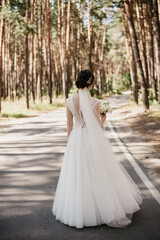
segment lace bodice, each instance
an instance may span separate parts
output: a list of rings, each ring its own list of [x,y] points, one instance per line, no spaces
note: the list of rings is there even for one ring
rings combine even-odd
[[[74,101],[73,96],[70,97],[66,99],[66,104],[67,106],[71,112],[73,116],[74,122],[75,122],[74,126],[80,126],[85,127],[85,122],[83,118],[83,115],[79,108],[79,101]],[[94,110],[95,114],[96,114],[96,112],[95,108],[99,101],[97,98],[92,97],[91,99],[92,103],[92,106]]]

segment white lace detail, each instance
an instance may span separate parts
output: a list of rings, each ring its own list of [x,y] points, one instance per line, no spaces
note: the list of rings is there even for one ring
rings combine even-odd
[[[66,99],[66,104],[69,109],[72,113],[75,121],[75,125],[73,126],[78,127],[82,127],[82,128],[86,127],[85,121],[83,117],[82,111],[80,108],[78,112],[75,110],[73,103],[73,96],[70,97]],[[97,98],[91,97],[92,107],[95,108],[96,104],[100,101]]]

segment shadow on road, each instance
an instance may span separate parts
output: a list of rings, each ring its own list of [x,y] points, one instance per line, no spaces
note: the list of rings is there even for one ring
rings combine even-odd
[[[145,198],[140,211],[134,214],[131,225],[124,229],[118,229],[110,228],[104,225],[79,229],[65,225],[56,220],[51,211],[60,171],[67,142],[65,122],[61,117],[66,115],[63,111],[59,115],[57,114],[60,120],[52,121],[55,115],[42,120],[38,120],[19,126],[0,136],[0,179],[1,177],[0,186],[1,193],[0,200],[1,213],[0,216],[0,240],[66,240],[70,239],[81,240],[88,239],[111,240],[143,240],[158,240],[160,235],[157,224],[159,219],[159,215],[153,212],[157,209],[152,207],[152,197],[149,195],[144,186],[136,176],[135,180],[140,186]],[[125,162],[123,154],[117,147],[113,138],[109,134],[109,139],[119,158]],[[127,169],[131,167],[126,164]],[[136,143],[136,139],[132,140]],[[147,226],[153,226],[150,228]]]

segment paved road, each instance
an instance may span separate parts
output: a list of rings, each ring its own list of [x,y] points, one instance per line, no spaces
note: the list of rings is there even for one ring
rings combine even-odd
[[[142,192],[143,200],[140,211],[134,214],[133,220],[132,224],[125,229],[118,229],[110,228],[105,225],[80,229],[73,228],[56,221],[51,211],[55,191],[67,141],[66,132],[66,128],[65,107],[40,117],[30,119],[12,128],[5,132],[0,133],[0,189],[1,193],[0,200],[0,240],[69,240],[67,239],[83,240],[87,239],[98,240],[160,240],[160,206],[150,193],[144,184],[117,145],[113,137],[110,133],[108,128],[106,128],[106,134],[110,140],[114,150],[117,154],[118,158],[138,185]],[[113,102],[115,106],[126,101],[127,96],[114,98]]]

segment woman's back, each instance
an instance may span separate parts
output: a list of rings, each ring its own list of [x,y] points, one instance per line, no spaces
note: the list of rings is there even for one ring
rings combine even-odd
[[[75,126],[79,126],[79,124],[84,124],[84,121],[82,112],[80,110],[79,98],[79,94],[78,93],[66,99],[66,102],[67,106],[71,112],[75,121]],[[97,118],[99,118],[97,109],[97,105],[99,102],[99,100],[97,98],[93,97],[91,97],[91,105]],[[71,119],[69,119],[69,122],[73,120]]]

